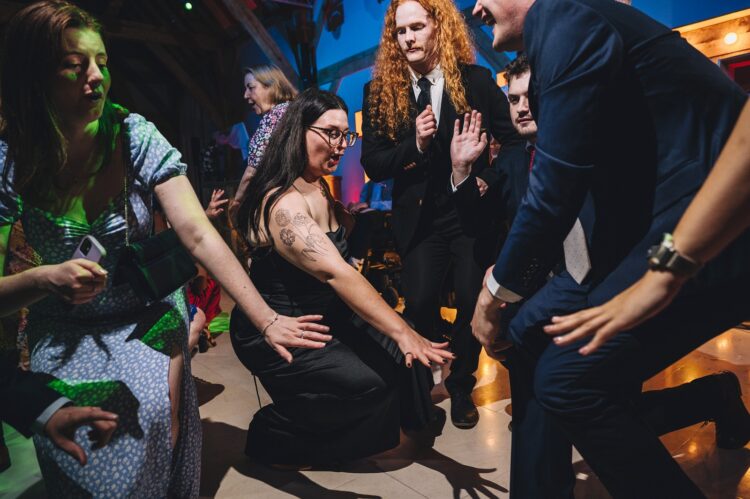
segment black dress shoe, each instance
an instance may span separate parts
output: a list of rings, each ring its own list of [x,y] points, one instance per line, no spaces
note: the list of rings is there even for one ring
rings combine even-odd
[[[471,398],[470,394],[460,393],[451,394],[451,419],[454,426],[461,429],[469,429],[475,427],[479,419],[479,414],[477,409]]]
[[[718,448],[727,449],[738,449],[744,447],[750,440],[750,416],[741,397],[741,390],[739,381],[735,374],[730,372],[723,372],[715,375],[722,392],[722,403],[718,410],[715,420],[716,443]]]
[[[199,338],[198,345],[198,349],[200,353],[205,353],[209,348],[209,342],[207,338],[203,335],[201,334]]]

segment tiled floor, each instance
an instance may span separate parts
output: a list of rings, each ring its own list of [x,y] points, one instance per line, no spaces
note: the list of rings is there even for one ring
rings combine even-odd
[[[480,498],[507,497],[510,439],[508,428],[510,406],[507,372],[501,366],[483,356],[478,373],[479,381],[473,395],[481,413],[480,424],[474,430],[458,430],[448,422],[432,449],[421,449],[405,437],[399,447],[388,452],[349,464],[339,470],[291,472],[279,471],[251,463],[243,454],[246,426],[259,404],[252,378],[235,357],[228,336],[218,338],[218,347],[196,357],[193,369],[198,385],[204,434],[202,496],[226,498],[390,498]],[[718,499],[741,497],[750,498],[750,450],[722,451],[715,448],[713,424],[693,426],[668,435],[663,439],[669,450],[709,497]],[[711,372],[730,369],[741,378],[744,393],[750,393],[750,333],[736,329],[723,334],[646,383],[648,389],[673,386]],[[15,466],[0,476],[0,497],[44,497],[30,444],[18,436],[9,440]],[[575,496],[581,499],[604,498],[608,495],[580,457],[574,458],[579,478]],[[438,385],[433,394],[440,407],[450,410],[443,385]],[[262,405],[270,401],[261,387],[259,394]],[[750,398],[746,394],[745,403],[750,406]]]

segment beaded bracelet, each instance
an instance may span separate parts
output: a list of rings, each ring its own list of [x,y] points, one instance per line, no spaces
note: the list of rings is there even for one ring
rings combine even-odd
[[[267,329],[271,326],[276,322],[277,322],[279,318],[279,314],[277,312],[274,317],[266,326],[262,328],[261,333],[262,336],[265,336]]]

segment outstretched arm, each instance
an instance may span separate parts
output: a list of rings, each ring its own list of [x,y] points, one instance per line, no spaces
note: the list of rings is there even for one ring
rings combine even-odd
[[[244,270],[206,216],[187,178],[182,174],[156,185],[155,192],[166,215],[181,241],[188,250],[227,291],[247,317],[259,331],[265,331],[266,341],[288,362],[292,362],[292,357],[286,347],[321,348],[332,338],[324,333],[329,329],[315,322],[321,320],[321,316],[305,316],[297,318],[278,316],[264,301]],[[305,340],[300,337],[302,331],[306,336]]]
[[[431,362],[444,363],[445,359],[452,358],[452,354],[443,349],[448,345],[431,343],[411,329],[401,317],[383,301],[381,297],[362,275],[345,262],[334,245],[311,217],[302,195],[295,191],[284,194],[271,209],[269,226],[276,251],[294,265],[329,285],[353,311],[378,330],[395,341],[406,358],[407,366],[414,358],[427,365]]]

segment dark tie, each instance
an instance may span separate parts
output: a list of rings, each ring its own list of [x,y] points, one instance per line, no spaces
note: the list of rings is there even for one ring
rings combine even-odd
[[[431,104],[431,84],[429,80],[423,76],[418,80],[417,84],[420,89],[419,95],[417,99],[417,105],[418,113],[422,113],[429,104]]]
[[[529,146],[530,158],[529,167],[529,171],[530,173],[532,169],[534,164],[535,152],[535,148],[532,144],[532,146]]]

